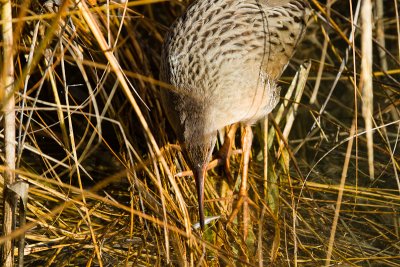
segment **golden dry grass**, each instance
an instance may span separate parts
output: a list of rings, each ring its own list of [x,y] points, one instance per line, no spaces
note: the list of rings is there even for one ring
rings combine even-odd
[[[253,127],[255,133],[249,179],[249,203],[251,219],[247,240],[243,238],[242,214],[232,224],[226,224],[236,200],[241,174],[240,134],[237,139],[231,165],[234,182],[229,184],[221,167],[210,169],[206,185],[206,216],[221,216],[209,224],[203,234],[191,226],[198,221],[194,179],[188,175],[189,169],[160,106],[158,92],[169,87],[158,81],[161,43],[168,27],[187,5],[187,1],[139,0],[124,4],[88,1],[77,6],[71,3],[57,7],[49,0],[45,6],[38,1],[13,2],[15,87],[17,123],[17,178],[29,184],[26,225],[19,225],[11,235],[0,237],[1,243],[25,233],[25,266],[32,266],[222,266],[322,266],[326,264],[345,266],[400,266],[400,198],[399,163],[400,99],[399,68],[400,34],[397,2],[383,0],[383,15],[375,4],[372,11],[373,55],[372,59],[373,105],[372,113],[373,147],[369,146],[363,114],[362,43],[361,19],[359,14],[360,2],[337,1],[328,3],[310,2],[315,12],[305,40],[281,80],[282,99],[269,119]],[[299,68],[305,58],[310,61]],[[369,163],[373,152],[373,166]]]

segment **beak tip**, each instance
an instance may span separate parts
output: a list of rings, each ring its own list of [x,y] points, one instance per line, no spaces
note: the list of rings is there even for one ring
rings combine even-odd
[[[198,197],[199,213],[200,229],[204,230],[205,223],[204,208],[204,184],[206,171],[206,167],[202,166],[198,166],[200,167],[195,168],[194,173],[196,184]]]

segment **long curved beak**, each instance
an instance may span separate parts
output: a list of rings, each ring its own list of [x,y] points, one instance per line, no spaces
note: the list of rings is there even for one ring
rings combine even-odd
[[[199,212],[200,224],[201,229],[204,230],[205,223],[204,208],[204,184],[206,173],[207,165],[205,166],[200,166],[196,167],[193,171],[197,189],[198,199]]]

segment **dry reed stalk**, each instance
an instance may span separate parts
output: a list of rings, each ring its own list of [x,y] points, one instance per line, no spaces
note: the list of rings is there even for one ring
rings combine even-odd
[[[384,21],[384,7],[383,0],[377,0],[376,3],[376,35],[377,41],[380,47],[379,51],[378,49],[378,53],[380,60],[380,65],[383,71],[387,71],[388,70],[388,66],[386,54],[385,50],[386,48],[385,32]]]
[[[374,171],[374,160],[373,137],[373,97],[372,66],[373,62],[372,35],[372,5],[370,0],[364,0],[362,3],[361,15],[362,33],[362,42],[361,49],[362,47],[361,70],[362,96],[362,112],[365,122],[365,126],[367,133],[366,135],[367,139],[368,159],[370,180],[373,180],[375,176]]]
[[[338,195],[336,203],[335,212],[331,229],[331,232],[329,240],[328,247],[325,264],[326,267],[330,266],[331,258],[332,256],[333,246],[335,239],[336,231],[343,197],[343,193],[347,175],[348,175],[348,169],[351,156],[351,154],[353,143],[353,139],[355,132],[355,124],[354,122],[350,131],[350,137],[351,137],[348,143],[345,160],[343,165],[343,169],[340,183]]]
[[[16,152],[15,133],[16,129],[15,124],[15,110],[14,87],[14,48],[11,1],[3,1],[1,4],[1,18],[3,22],[2,26],[3,60],[1,77],[0,82],[0,97],[2,109],[2,113],[4,117],[4,133],[5,155],[5,164],[6,168],[3,173],[4,177],[3,200],[4,201],[2,235],[9,236],[13,229],[13,224],[15,219],[15,215],[17,202],[16,196],[7,189],[15,183],[15,150]],[[2,248],[2,257],[1,262],[3,266],[14,266],[13,239],[8,237]]]
[[[327,52],[328,46],[329,41],[328,38],[324,38],[324,41],[321,55],[319,65],[318,71],[315,84],[314,87],[311,98],[310,99],[310,104],[313,104],[316,100],[316,99],[321,81],[322,76],[326,59]],[[328,19],[330,16],[330,11],[332,3],[332,0],[328,0],[327,3],[326,8],[326,12]]]

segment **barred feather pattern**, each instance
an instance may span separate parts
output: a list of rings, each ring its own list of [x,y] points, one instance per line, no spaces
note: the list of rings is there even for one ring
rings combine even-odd
[[[163,91],[164,106],[176,131],[183,134],[182,139],[186,142],[192,142],[202,136],[211,134],[227,125],[237,122],[253,123],[270,112],[279,100],[279,87],[275,84],[287,65],[303,35],[310,12],[305,2],[298,0],[196,0],[173,25],[165,40],[162,53],[161,78],[176,88],[175,92]],[[202,131],[197,130],[196,125],[202,125]]]

